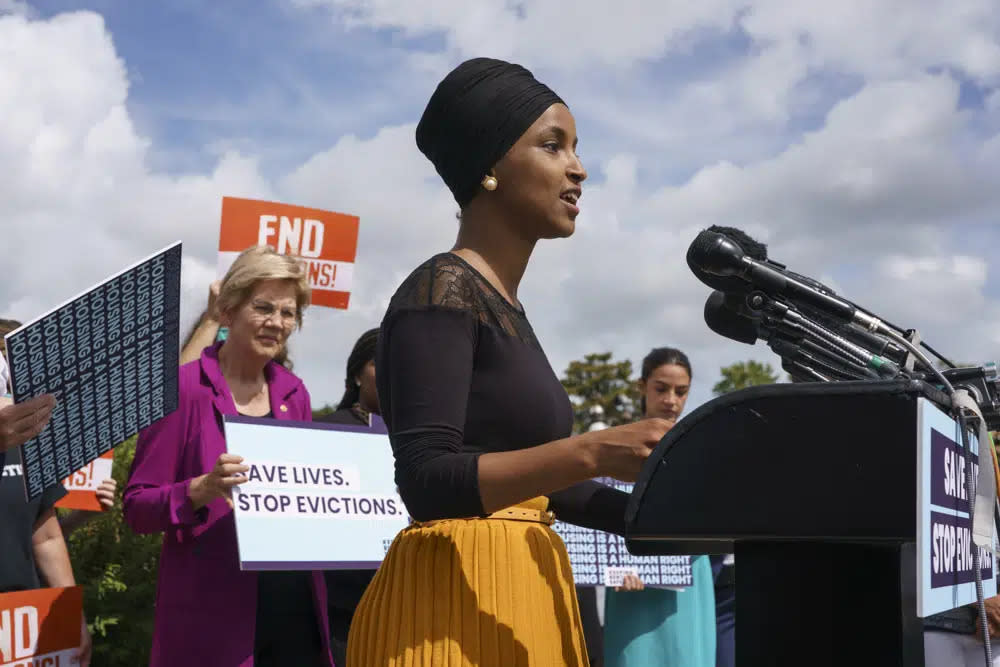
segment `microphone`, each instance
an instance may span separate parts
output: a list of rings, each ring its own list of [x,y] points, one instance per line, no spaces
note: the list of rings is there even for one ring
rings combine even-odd
[[[769,342],[771,349],[781,357],[788,360],[800,363],[837,380],[879,379],[879,375],[870,369],[866,368],[807,338],[799,340],[791,340],[778,337]]]
[[[688,263],[713,276],[738,278],[776,296],[783,296],[802,305],[819,311],[842,322],[857,324],[873,333],[886,330],[886,326],[881,321],[842,299],[822,292],[790,275],[773,263],[754,259],[748,256],[737,243],[717,232],[702,231],[690,245],[687,255]]]
[[[691,271],[700,281],[714,289],[727,293],[748,293],[752,287],[738,277],[728,276],[720,276],[704,271],[692,262],[692,255],[690,249],[687,254],[687,263]],[[762,261],[767,260],[766,245],[759,242],[737,228],[712,225],[706,231],[720,234],[739,247],[742,252],[751,258]]]
[[[758,325],[753,319],[740,314],[739,309],[742,298],[739,294],[732,296],[716,289],[707,299],[704,308],[704,318],[706,323],[713,332],[736,341],[752,345],[761,337]]]
[[[833,353],[863,367],[877,372],[879,376],[890,378],[895,377],[900,373],[900,367],[891,360],[884,358],[813,321],[805,317],[793,307],[772,298],[767,300],[765,307],[770,317],[774,319],[777,325],[789,326],[806,337],[814,338],[831,348]]]
[[[789,375],[793,382],[831,382],[831,378],[823,375],[814,369],[798,361],[782,358],[782,367]]]
[[[716,289],[707,299],[704,308],[704,318],[706,323],[713,332],[741,343],[752,345],[759,339],[767,341],[779,330],[785,335],[791,335],[801,340],[805,334],[800,332],[788,323],[783,323],[784,317],[768,317],[759,311],[752,311],[746,304],[746,298],[741,294],[726,294]],[[826,323],[831,334],[838,335],[878,356],[883,357],[899,365],[905,360],[905,352],[882,337],[872,334],[856,325],[840,324],[834,321]],[[774,307],[766,306],[769,311]]]

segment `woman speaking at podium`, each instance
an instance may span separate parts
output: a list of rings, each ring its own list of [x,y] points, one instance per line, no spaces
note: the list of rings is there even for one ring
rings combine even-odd
[[[417,145],[433,164],[461,208],[458,238],[451,251],[435,255],[414,270],[396,291],[383,320],[376,352],[376,379],[381,410],[390,432],[399,490],[415,522],[397,536],[357,609],[350,631],[347,662],[351,667],[421,665],[565,665],[582,667],[588,663],[570,566],[564,545],[550,527],[555,515],[565,521],[621,533],[627,495],[587,480],[602,475],[632,481],[668,425],[661,419],[570,437],[573,415],[566,393],[550,366],[516,293],[537,240],[571,236],[586,173],[576,153],[576,129],[573,115],[559,97],[520,66],[481,57],[464,63],[447,75],[434,92],[416,130]]]

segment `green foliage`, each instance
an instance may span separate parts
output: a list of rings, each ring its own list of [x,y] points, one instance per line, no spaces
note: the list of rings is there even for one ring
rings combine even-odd
[[[723,378],[713,386],[713,391],[716,395],[720,395],[752,386],[764,384],[773,384],[779,381],[779,376],[770,364],[752,361],[738,362],[720,369]]]
[[[318,410],[312,410],[312,416],[314,420],[320,417],[326,416],[331,414],[336,411],[336,406],[330,404],[326,404]]]
[[[632,378],[632,364],[630,360],[612,361],[612,352],[587,354],[583,360],[572,361],[567,368],[562,383],[574,404],[574,432],[584,432],[593,420],[590,414],[591,407],[600,406],[603,410],[603,421],[611,427],[632,421],[639,404],[639,393],[636,383]],[[629,401],[622,405],[619,397],[625,397]]]
[[[119,489],[113,510],[98,514],[71,534],[68,543],[77,583],[84,587],[84,608],[93,638],[93,664],[110,667],[132,667],[148,663],[152,637],[157,568],[161,539],[161,535],[137,535],[124,523],[121,510],[121,497],[135,451],[135,437],[115,448],[113,474]]]

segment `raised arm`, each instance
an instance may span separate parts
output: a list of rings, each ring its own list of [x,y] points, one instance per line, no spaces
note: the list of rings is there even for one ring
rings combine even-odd
[[[221,286],[221,281],[214,281],[210,286],[206,309],[199,319],[193,331],[183,345],[179,360],[179,365],[183,365],[200,357],[203,350],[214,343],[220,328],[219,315],[216,302]]]

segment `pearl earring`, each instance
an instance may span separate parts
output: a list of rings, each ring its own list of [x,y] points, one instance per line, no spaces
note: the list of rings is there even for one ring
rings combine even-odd
[[[496,190],[498,186],[498,182],[495,176],[491,174],[484,177],[481,183],[484,189],[491,192]]]

